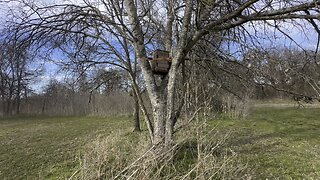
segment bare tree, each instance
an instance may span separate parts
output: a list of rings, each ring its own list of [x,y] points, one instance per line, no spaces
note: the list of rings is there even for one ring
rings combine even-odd
[[[94,68],[98,68],[97,73],[89,88],[92,90],[99,88],[102,86],[106,87],[106,91],[112,91],[119,90],[124,83],[128,83],[131,88],[131,94],[134,100],[133,119],[133,131],[140,131],[140,120],[139,115],[140,111],[139,100],[140,98],[142,108],[145,109],[142,99],[140,94],[140,90],[137,84],[140,72],[137,66],[137,60],[134,55],[132,58],[132,48],[128,42],[128,40],[124,38],[113,39],[119,43],[115,44],[106,43],[105,39],[100,42],[96,39],[89,38],[89,39],[82,35],[76,34],[78,36],[74,39],[72,38],[70,43],[59,46],[59,50],[68,56],[67,61],[63,60],[60,64],[65,71],[72,71],[81,77],[88,71]],[[114,48],[117,44],[122,45],[117,48]],[[150,123],[149,117],[145,116],[145,117]],[[73,49],[69,47],[75,47]]]
[[[0,61],[1,59],[0,68],[0,91],[1,99],[3,106],[3,113],[10,115],[13,114],[20,114],[21,97],[26,97],[29,90],[30,81],[34,78],[40,73],[36,72],[32,72],[29,67],[30,62],[32,57],[30,53],[26,44],[21,44],[15,40],[10,41],[6,40],[3,40],[0,45],[1,46],[0,55]]]
[[[281,25],[290,24],[298,27],[304,22],[310,23],[316,29],[319,18],[319,1],[290,1],[278,0],[264,1],[254,0],[202,1],[188,0],[182,1],[122,0],[102,0],[98,1],[84,1],[78,4],[66,3],[43,6],[28,2],[22,2],[28,10],[25,17],[20,18],[15,26],[18,31],[19,37],[36,45],[51,44],[53,48],[66,44],[79,37],[84,41],[88,39],[99,48],[95,50],[101,59],[95,58],[95,64],[102,63],[121,67],[128,70],[148,127],[152,144],[157,146],[160,150],[164,147],[170,147],[173,142],[173,136],[175,122],[180,116],[181,106],[176,100],[181,98],[177,92],[181,66],[190,52],[203,40],[213,37],[221,38],[230,43],[228,48],[223,48],[229,45],[216,43],[216,49],[227,55],[231,45],[241,41],[242,49],[260,44],[252,33],[258,25],[281,31]],[[153,72],[148,60],[148,52],[157,48],[163,48],[170,52],[172,63],[168,73],[160,76]],[[132,68],[133,59],[137,59],[143,75],[152,108],[152,120],[143,104]]]
[[[276,49],[272,48],[263,50],[256,49],[250,52],[244,53],[242,64],[244,68],[248,69],[251,73],[250,81],[254,84],[258,85],[259,90],[257,92],[258,97],[276,98],[279,97],[286,98],[294,96],[295,97],[300,97],[310,99],[319,99],[319,84],[317,80],[319,77],[319,66],[317,61],[315,52],[296,49],[297,48],[290,49],[278,47]]]
[[[209,34],[221,32],[235,28],[245,28],[244,25],[251,22],[258,21],[292,19],[318,19],[319,15],[316,6],[318,2],[312,2],[308,3],[296,2],[292,3],[285,1],[270,2],[252,1],[211,1],[206,5],[202,5],[204,8],[200,15],[195,14],[194,8],[195,4],[192,0],[183,3],[183,14],[181,28],[178,35],[179,39],[176,43],[175,51],[172,55],[172,64],[167,78],[163,79],[160,86],[157,86],[155,79],[151,71],[148,63],[144,60],[146,56],[146,48],[144,40],[143,26],[139,17],[140,5],[133,2],[135,1],[125,0],[125,6],[128,13],[131,24],[131,28],[134,39],[134,48],[138,55],[139,61],[145,78],[154,113],[153,115],[155,123],[154,134],[154,145],[164,141],[166,145],[172,143],[173,127],[176,112],[175,105],[176,96],[175,95],[175,89],[177,82],[178,69],[181,63],[195,44],[202,38]],[[200,23],[199,28],[193,22],[193,15]],[[167,42],[172,42],[175,40],[173,36],[168,36]],[[305,14],[304,11],[314,10],[313,15]],[[168,23],[166,29],[172,29],[172,24]],[[169,2],[167,9],[171,9],[170,4]],[[195,6],[200,9],[201,12],[201,6]],[[174,7],[180,7],[176,5]]]

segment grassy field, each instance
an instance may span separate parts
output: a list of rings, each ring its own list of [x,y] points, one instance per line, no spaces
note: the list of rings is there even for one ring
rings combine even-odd
[[[231,136],[227,142],[226,146],[230,148],[236,152],[241,160],[248,165],[248,169],[251,170],[253,177],[261,179],[318,179],[320,176],[320,109],[314,108],[296,109],[298,108],[263,107],[255,109],[253,113],[245,120],[212,120],[209,124],[216,126],[221,130],[232,131]]]
[[[99,135],[107,135],[111,134],[115,131],[129,131],[129,122],[128,117],[102,118],[91,117],[16,117],[18,118],[0,119],[0,179],[35,179],[39,178],[44,179],[65,179],[71,175],[79,164],[78,158],[80,157],[81,150],[84,145],[93,140]]]
[[[316,179],[320,177],[320,109],[314,108],[299,109],[284,107],[256,107],[246,119],[238,120],[233,120],[224,118],[209,120],[209,126],[215,127],[222,133],[232,132],[230,136],[227,140],[224,146],[231,149],[238,154],[238,158],[243,164],[247,164],[248,170],[254,179],[272,179],[276,178],[283,179]],[[95,139],[100,135],[106,136],[118,131],[124,131],[130,133],[130,124],[129,117],[120,117],[108,118],[86,117],[19,117],[0,120],[0,179],[33,179],[37,178],[54,179],[58,178],[63,179],[69,178],[79,165],[79,159],[84,145],[89,143]]]

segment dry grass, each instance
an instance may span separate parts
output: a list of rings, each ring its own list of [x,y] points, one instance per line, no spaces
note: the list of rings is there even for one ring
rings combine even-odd
[[[237,161],[237,154],[230,149],[224,147],[224,143],[229,134],[222,134],[214,129],[209,130],[204,122],[204,124],[189,127],[194,127],[178,135],[177,144],[170,149],[164,150],[160,153],[156,152],[154,148],[149,146],[147,137],[145,134],[134,136],[121,132],[105,137],[100,138],[88,145],[85,152],[82,157],[79,171],[75,173],[72,178],[81,179],[139,179],[143,180],[152,179],[225,179],[246,177],[248,179],[245,166],[241,164]]]

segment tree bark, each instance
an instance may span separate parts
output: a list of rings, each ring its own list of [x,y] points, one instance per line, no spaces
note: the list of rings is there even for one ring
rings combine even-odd
[[[165,43],[165,47],[167,51],[171,51],[172,47],[172,43],[173,29],[174,13],[174,4],[173,0],[168,0],[167,9],[167,15],[166,28]]]
[[[167,115],[166,108],[166,102],[165,85],[164,87],[163,85],[162,90],[160,90],[161,87],[160,87],[158,93],[157,91],[158,96],[156,95],[151,94],[148,96],[154,96],[155,100],[156,101],[152,101],[153,110],[154,128],[154,144],[157,145],[162,145],[165,140],[165,131],[166,113]]]

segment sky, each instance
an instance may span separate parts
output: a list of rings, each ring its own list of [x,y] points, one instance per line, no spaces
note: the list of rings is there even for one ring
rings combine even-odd
[[[311,26],[305,25],[302,30],[292,26],[292,24],[288,23],[283,25],[283,30],[291,36],[298,44],[304,48],[312,50],[316,50],[317,40],[318,36]],[[51,62],[49,62],[44,65],[46,70],[45,71],[46,73],[40,77],[38,81],[32,87],[35,91],[40,92],[42,87],[46,85],[49,81],[49,80],[53,78],[61,81],[64,79],[64,75],[61,73],[56,73],[59,68],[58,66]],[[264,29],[268,34],[277,38],[269,40],[265,39],[260,41],[267,46],[282,46],[289,47],[296,46],[292,41],[285,37],[280,33],[275,31],[271,28],[269,29]],[[0,24],[4,24],[7,19],[7,12],[10,6],[14,6],[14,3],[0,2]],[[64,0],[41,0],[46,3],[50,3]],[[262,27],[260,29],[261,31],[257,33],[263,33]],[[73,0],[73,2],[80,2],[77,0]]]
[[[0,24],[3,24],[6,20],[6,18],[7,12],[9,8],[8,3],[1,2],[1,0],[0,1]]]

